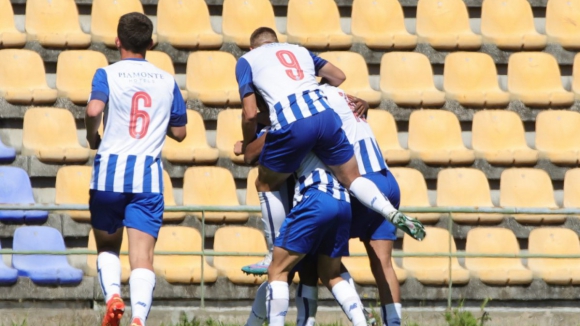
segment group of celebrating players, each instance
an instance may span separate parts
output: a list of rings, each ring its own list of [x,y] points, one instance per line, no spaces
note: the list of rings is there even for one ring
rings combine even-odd
[[[349,238],[358,238],[365,244],[379,291],[383,326],[401,325],[401,309],[398,281],[391,264],[391,254],[397,227],[419,241],[425,237],[425,229],[420,222],[398,211],[400,196],[398,184],[386,165],[373,134],[364,117],[368,106],[365,101],[346,94],[338,87],[346,78],[341,70],[300,46],[278,42],[276,34],[271,28],[262,27],[253,32],[250,39],[251,49],[237,61],[236,74],[243,106],[242,125],[244,139],[234,146],[237,155],[243,154],[248,164],[259,163],[257,185],[265,233],[270,252],[262,262],[242,268],[247,274],[268,274],[268,280],[259,287],[246,326],[260,326],[266,321],[273,326],[283,326],[289,305],[289,283],[297,272],[301,278],[296,297],[297,326],[314,325],[317,306],[317,284],[319,279],[330,290],[354,326],[367,325],[368,316],[340,257],[348,256]],[[132,316],[131,326],[144,326],[150,309],[155,281],[153,269],[153,251],[163,217],[163,178],[160,154],[166,135],[178,141],[186,137],[187,116],[184,101],[173,77],[145,60],[145,53],[152,45],[153,24],[144,14],[130,13],[120,17],[116,45],[121,54],[121,61],[96,71],[85,118],[88,145],[97,151],[90,188],[89,208],[98,251],[97,264],[99,280],[107,306],[102,326],[118,326],[125,310],[120,291],[121,266],[119,256],[124,226],[129,239],[130,285]],[[97,132],[102,119],[105,126],[102,139]]]

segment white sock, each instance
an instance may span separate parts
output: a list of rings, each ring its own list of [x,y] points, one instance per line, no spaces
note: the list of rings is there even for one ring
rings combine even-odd
[[[269,283],[269,285],[266,298],[267,298],[268,320],[269,326],[284,326],[285,321],[285,317],[287,313],[289,306],[289,290],[288,283],[280,281],[274,281]]]
[[[340,274],[341,278],[348,282],[352,287],[356,289],[355,286],[354,281],[348,271]]]
[[[389,304],[381,306],[381,315],[383,322],[383,326],[401,326],[402,307],[401,303],[392,303],[394,304]]]
[[[153,292],[156,281],[154,272],[148,269],[142,268],[137,268],[132,271],[130,277],[130,291],[131,297],[132,319],[139,318],[142,322],[144,326],[151,307]]]
[[[260,286],[257,291],[254,301],[252,305],[252,310],[245,325],[246,326],[262,326],[266,320],[267,316],[266,302],[266,298],[268,287],[268,282],[263,282]]]
[[[262,214],[262,219],[264,226],[264,230],[269,250],[273,250],[273,244],[283,222],[286,216],[286,212],[283,200],[280,191],[274,191],[270,192],[258,192],[258,196],[259,196]]]
[[[108,302],[114,294],[120,295],[121,273],[121,265],[119,256],[111,252],[100,252],[97,258],[97,270],[102,291],[105,298],[105,302]]]
[[[343,280],[336,284],[332,289],[332,293],[337,301],[341,306],[343,310],[347,316],[352,322],[354,326],[366,326],[366,319],[363,312],[363,308],[362,303],[355,289],[351,286],[347,282]]]
[[[386,217],[396,209],[385,196],[372,181],[363,177],[358,177],[352,182],[349,190],[362,204]]]
[[[315,322],[315,318],[317,310],[318,291],[318,287],[305,285],[300,283],[297,289],[295,298],[297,310],[297,319],[296,326],[313,326]]]

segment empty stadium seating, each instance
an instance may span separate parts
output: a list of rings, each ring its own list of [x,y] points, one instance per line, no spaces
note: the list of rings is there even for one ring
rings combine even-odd
[[[43,47],[88,47],[91,42],[91,35],[83,33],[80,26],[78,11],[74,0],[28,0],[26,3],[26,14],[25,27],[29,39],[38,41]]]
[[[203,282],[215,282],[217,278],[217,270],[207,264],[207,262],[199,255],[176,256],[164,255],[155,255],[154,260],[154,269],[156,274],[163,277],[170,283],[200,283],[202,279],[201,270],[203,260],[204,271]],[[189,227],[179,226],[165,226],[160,229],[158,239],[155,248],[156,251],[171,251],[176,252],[199,251],[202,249],[201,236],[198,230]]]
[[[146,56],[146,60],[154,65],[159,68],[169,73],[175,77],[175,71],[171,57],[167,54],[163,52],[159,51],[147,51]],[[187,91],[180,90],[183,98],[186,102],[188,96],[187,95]]]
[[[101,42],[110,47],[115,47],[115,39],[117,36],[117,28],[118,22],[121,16],[127,13],[134,12],[144,13],[142,3],[138,0],[127,0],[123,1],[111,0],[93,0],[91,15],[93,17],[99,17],[99,19],[91,19],[91,26],[92,42]],[[157,36],[153,35],[153,41],[155,42]]]
[[[264,235],[257,229],[246,227],[225,226],[218,229],[215,234],[214,243],[214,250],[221,252],[236,252],[259,253],[266,253],[267,249]],[[220,275],[225,276],[234,284],[260,284],[267,279],[267,275],[259,276],[247,275],[241,271],[241,267],[255,263],[263,258],[258,256],[216,256],[214,259],[214,265]]]
[[[11,285],[17,282],[18,278],[18,271],[12,268],[5,265],[1,255],[0,256],[0,285]],[[2,249],[1,245],[0,244],[0,249]]]
[[[77,105],[85,105],[90,97],[92,80],[97,69],[108,66],[107,58],[100,52],[89,50],[74,50],[72,51],[64,51],[59,54],[57,64],[56,83],[56,87],[58,91],[58,96],[67,98]]]
[[[431,207],[428,196],[426,182],[420,171],[410,168],[401,167],[403,168],[390,168],[390,171],[398,182],[400,189],[401,198],[400,207]],[[424,223],[435,223],[439,220],[440,214],[438,213],[413,213],[412,216]]]
[[[0,195],[0,204],[21,204],[26,205],[35,204],[30,180],[26,172],[22,168],[7,166],[0,166]],[[0,210],[0,221],[4,223],[15,223],[19,224],[26,223],[43,223],[47,220],[48,214],[46,211],[29,210],[20,210],[14,211]]]
[[[187,164],[212,164],[217,161],[219,153],[218,149],[213,148],[208,145],[205,128],[202,117],[197,111],[191,110],[187,110],[187,114],[188,122],[186,126],[187,136],[181,143],[167,137],[162,152],[163,157],[172,163]]]
[[[408,146],[411,151],[412,155],[418,157],[427,164],[444,165],[455,165],[470,164],[474,162],[475,157],[473,151],[466,148],[461,137],[461,129],[458,118],[451,112],[436,110],[421,110],[412,112],[409,121],[409,133]]]
[[[306,47],[314,49],[331,49],[350,48],[352,41],[352,36],[345,34],[342,30],[340,24],[340,19],[337,4],[332,0],[320,0],[316,1],[304,0],[289,0],[288,4],[287,21],[287,39],[289,43],[297,43]]]
[[[576,54],[574,59],[573,66],[573,73],[572,90],[575,94],[576,99],[580,99],[580,54]]]
[[[128,283],[131,271],[128,255],[122,254],[119,256],[121,264],[121,283]],[[87,276],[98,276],[97,267],[97,255],[87,255],[87,264],[84,271]],[[97,250],[94,233],[95,232],[91,229],[88,236],[88,250]],[[120,250],[122,252],[128,252],[129,249],[128,244],[128,239],[126,227],[123,231],[123,239]]]
[[[509,57],[508,68],[508,89],[513,98],[521,101],[528,106],[568,106],[572,104],[574,100],[574,94],[565,90],[562,85],[560,77],[560,70],[556,60],[551,54],[536,52],[522,52],[513,54]]]
[[[286,36],[278,32],[276,26],[273,8],[269,0],[246,0],[242,1],[236,0],[226,0],[223,2],[222,23],[222,32],[224,36],[224,41],[234,43],[244,49],[250,48],[250,36],[258,27],[268,27],[273,29],[277,34],[279,42],[286,42]]]
[[[484,0],[482,4],[481,15],[481,32],[485,42],[493,43],[503,50],[536,50],[543,49],[546,45],[547,41],[547,37],[538,33],[535,29],[531,7],[528,1],[524,0]]]
[[[58,171],[56,176],[55,195],[55,204],[64,205],[88,205],[89,201],[89,189],[91,180],[92,170],[92,166],[63,166]],[[74,220],[80,222],[90,222],[90,212],[86,210],[84,211],[70,211],[64,212],[67,214]]]
[[[35,284],[48,284],[52,285],[69,284],[77,284],[82,281],[83,271],[70,266],[65,255],[20,255],[16,254],[12,256],[12,264],[14,268],[18,270],[19,276],[29,277]],[[57,229],[45,226],[26,226],[17,228],[14,234],[13,245],[13,249],[19,251],[41,250],[54,251],[65,251],[65,246],[63,237]]]
[[[0,47],[19,47],[23,46],[26,42],[26,34],[22,33],[17,30],[15,26],[13,9],[10,0],[0,0]]]
[[[13,161],[14,160],[16,156],[16,152],[14,148],[6,146],[0,139],[0,162],[4,163]]]
[[[225,157],[230,159],[237,164],[244,164],[244,155],[236,156],[233,151],[234,145],[237,141],[243,140],[243,137],[241,125],[241,117],[242,109],[228,109],[219,112],[217,120],[216,145],[219,151],[221,157]]]
[[[183,193],[183,201],[184,205],[209,205],[232,206],[239,206],[234,180],[230,171],[221,167],[189,167],[184,174]],[[249,217],[248,213],[238,212],[205,212],[205,222],[216,223],[226,222],[231,223],[237,223],[246,222]],[[201,219],[203,214],[199,211],[191,214]]]
[[[559,44],[568,49],[573,49],[577,50],[580,46],[580,2],[573,0],[548,0],[546,8],[546,20],[545,27],[549,40],[554,41]]]
[[[368,102],[370,106],[375,106],[379,104],[381,100],[381,93],[371,88],[369,81],[369,75],[366,63],[362,55],[353,52],[345,51],[337,51],[333,52],[320,53],[320,57],[328,61],[342,70],[347,77],[345,82],[340,85],[340,88],[344,90],[347,94],[361,98]]]
[[[257,190],[255,184],[258,174],[258,168],[256,167],[257,168],[252,168],[249,172],[247,177],[246,196],[246,201],[245,205],[254,206],[259,206],[260,202]]]
[[[540,112],[536,118],[536,138],[535,145],[538,150],[541,157],[546,158],[555,164],[564,165],[576,165],[580,158],[580,114],[574,111],[554,110]]]
[[[456,52],[446,55],[444,69],[444,87],[447,98],[458,101],[462,106],[488,107],[501,107],[505,106],[509,103],[510,95],[500,89],[497,78],[497,73],[494,61],[490,55],[482,53]]]
[[[9,49],[0,50],[0,62],[3,62],[0,66],[0,97],[5,98],[9,102],[22,105],[37,104],[54,103],[57,96],[57,91],[48,87],[45,77],[45,71],[43,61],[39,54],[31,50]]]
[[[417,6],[417,24],[416,29],[419,40],[430,44],[433,48],[442,50],[471,49],[476,49],[480,48],[482,41],[481,36],[474,33],[469,26],[469,18],[466,6],[461,0],[419,0]]]
[[[405,28],[403,11],[400,3],[396,0],[386,0],[382,1],[368,0],[356,0],[352,3],[351,26],[351,30],[354,42],[362,42],[372,49],[410,49],[415,48],[417,41],[417,37],[409,33]]]
[[[186,85],[189,99],[194,100],[199,100],[206,105],[240,105],[240,99],[237,82],[235,78],[235,73],[236,59],[229,53],[217,51],[199,51],[190,53],[187,63],[187,78]]]
[[[532,272],[523,266],[520,258],[483,258],[465,257],[465,264],[467,268],[473,276],[478,278],[484,283],[494,285],[523,285],[531,283],[532,279]],[[471,229],[467,234],[466,249],[466,253],[471,254],[519,254],[520,250],[519,245],[515,236],[511,230],[502,228],[482,228]]]
[[[76,132],[76,125],[72,113],[66,109],[54,108],[32,108],[27,110],[24,116],[22,155],[35,155],[41,162],[60,163],[83,163],[87,161],[89,157],[89,149],[82,147],[79,143]]]
[[[569,255],[580,255],[580,242],[577,234],[573,230],[562,228],[536,228],[530,232],[528,249],[530,254]],[[548,284],[561,285],[580,284],[580,259],[561,259],[539,258],[528,258],[528,266],[533,272],[535,276],[541,278]]]
[[[204,0],[191,0],[187,1],[177,0],[159,0],[157,8],[157,24],[158,38],[159,42],[166,42],[177,48],[196,49],[220,48],[222,42],[222,36],[214,32],[211,26],[209,12],[207,5]]]
[[[477,157],[483,158],[491,164],[506,165],[532,165],[536,163],[538,159],[538,151],[530,149],[526,143],[524,127],[522,122],[518,114],[512,111],[502,110],[486,110],[477,112],[473,117],[472,134],[472,145]]]
[[[501,175],[500,184],[500,206],[504,207],[535,208],[558,208],[554,198],[554,194],[551,180],[546,171],[540,169],[526,168],[511,168],[503,171]],[[519,223],[544,224],[554,224],[563,223],[567,217],[563,215],[515,214],[515,218]]]
[[[407,271],[420,282],[427,285],[438,285],[449,284],[450,280],[449,265],[449,259],[451,259],[451,279],[453,284],[465,284],[469,282],[469,272],[459,265],[458,259],[455,257],[450,258],[446,257],[403,257],[403,268]],[[447,230],[441,228],[427,227],[425,232],[428,234],[423,241],[419,242],[407,235],[404,236],[403,243],[403,253],[448,253],[451,247],[451,252],[456,252],[456,246],[454,241]]]
[[[446,94],[435,88],[432,68],[428,58],[424,55],[419,53],[405,52],[392,52],[384,54],[381,60],[380,77],[380,87],[384,97],[391,100],[400,106],[440,106],[444,104]]]
[[[399,142],[396,123],[392,115],[387,110],[369,110],[367,113],[367,121],[370,126],[371,127],[384,158],[389,165],[406,164],[410,161],[410,151],[402,148]]]
[[[580,168],[573,168],[575,169],[570,169],[565,173],[563,189],[564,194],[563,197],[563,206],[566,208],[580,208]]]
[[[494,207],[491,198],[490,187],[487,179],[484,173],[480,170],[469,168],[454,168],[452,169],[444,169],[439,172],[437,178],[437,206],[444,207],[464,207],[489,208]],[[453,220],[460,223],[473,224],[487,224],[500,223],[504,217],[500,214],[472,213],[452,213]]]
[[[356,283],[367,285],[375,285],[376,283],[370,267],[370,261],[368,257],[343,257],[342,262]],[[366,249],[364,243],[357,238],[354,238],[349,240],[349,250],[350,254],[366,254]],[[403,283],[407,277],[407,272],[399,267],[391,257],[391,264],[400,283]]]

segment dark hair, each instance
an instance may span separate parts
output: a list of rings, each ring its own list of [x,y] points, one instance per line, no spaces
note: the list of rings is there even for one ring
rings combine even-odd
[[[128,51],[135,53],[144,53],[152,41],[153,24],[149,18],[142,13],[132,12],[133,13],[128,13],[120,17],[117,29],[117,34],[123,48]]]
[[[272,29],[268,27],[259,27],[251,34],[250,39],[250,46],[253,48],[259,47],[259,46],[263,45],[262,39],[264,38],[268,38],[269,37],[277,42],[278,42],[277,36],[275,31]]]

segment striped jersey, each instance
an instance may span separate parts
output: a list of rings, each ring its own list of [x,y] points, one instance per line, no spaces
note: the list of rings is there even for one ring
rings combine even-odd
[[[352,104],[344,91],[339,88],[328,85],[321,86],[326,96],[329,104],[342,120],[342,127],[349,141],[353,145],[361,176],[373,172],[379,172],[389,167],[386,164],[371,128],[364,118],[358,118],[353,114],[351,106]]]
[[[339,182],[322,161],[312,152],[309,152],[298,169],[295,173],[296,181],[294,197],[294,205],[298,204],[302,199],[308,189],[313,188],[328,194],[339,200],[350,202],[350,198],[348,192]]]
[[[163,193],[163,170],[160,153],[165,141],[168,126],[184,126],[187,122],[185,103],[173,76],[143,59],[125,59],[96,71],[93,79],[90,100],[99,100],[106,103],[103,120],[104,132],[94,161],[92,178],[90,188],[96,190],[129,193]]]
[[[316,76],[319,70],[328,62],[315,55],[302,46],[284,43],[269,43],[261,46],[248,52],[239,59],[236,66],[236,74],[241,99],[256,92],[263,97],[269,108],[269,114],[272,130],[277,130],[297,120],[311,116],[330,108],[326,102],[324,95],[319,88]]]

